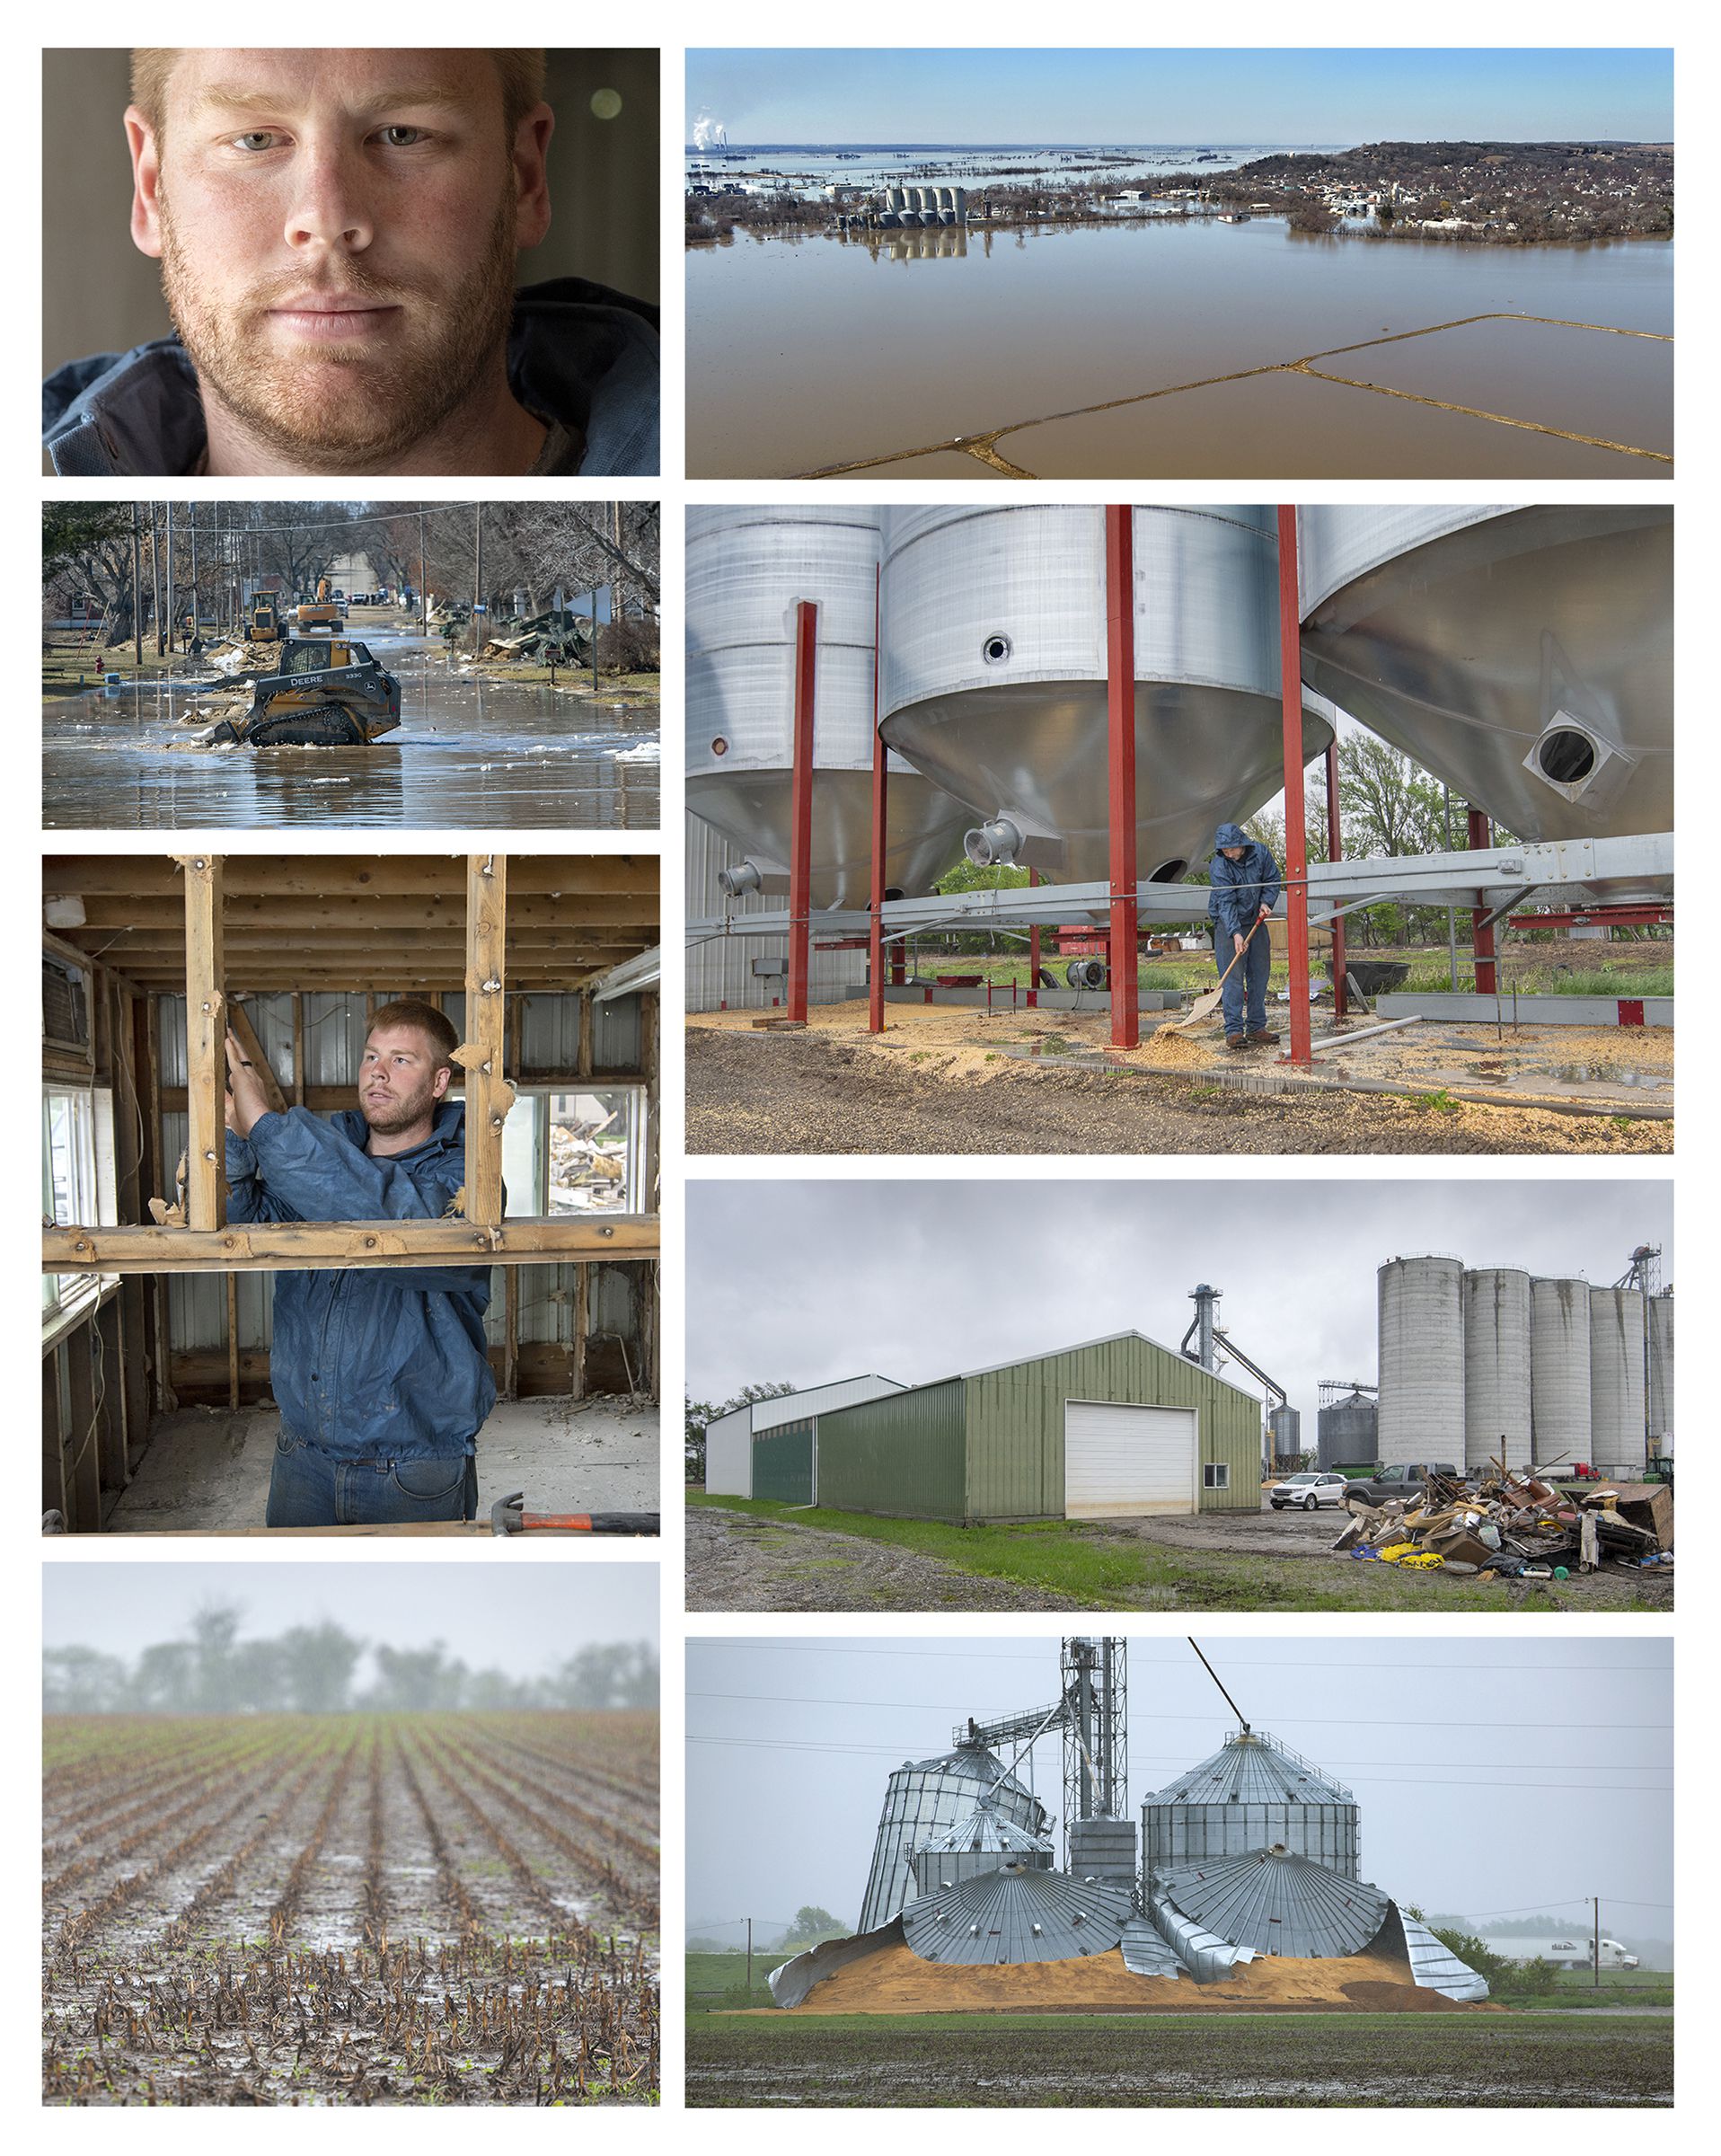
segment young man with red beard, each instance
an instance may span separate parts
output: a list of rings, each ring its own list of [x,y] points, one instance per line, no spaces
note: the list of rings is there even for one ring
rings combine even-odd
[[[177,338],[69,363],[45,384],[44,437],[56,473],[69,475],[641,475],[658,471],[658,343],[655,309],[575,278],[515,291],[516,256],[543,241],[552,218],[545,162],[553,127],[542,50],[138,49],[132,55],[133,102],[124,117],[133,164],[132,240],[159,261]]]
[[[471,1519],[476,1515],[475,1438],[497,1398],[482,1326],[491,1286],[488,1266],[278,1272],[274,1277],[270,1383],[281,1416],[266,1517],[268,1526],[301,1527]],[[463,1180],[463,1106],[446,1100],[457,1035],[432,1005],[402,1000],[377,1011],[362,1054],[357,1108],[326,1119],[298,1107],[271,1113],[260,1079],[234,1038],[228,1036],[227,1173],[230,1221],[437,1219],[450,1214]]]

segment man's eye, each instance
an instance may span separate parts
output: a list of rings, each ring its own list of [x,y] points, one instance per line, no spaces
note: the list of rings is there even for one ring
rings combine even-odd
[[[253,153],[263,151],[272,146],[278,138],[270,132],[259,130],[246,133],[234,138],[234,146],[243,151]]]
[[[425,131],[419,128],[402,125],[393,125],[382,129],[382,137],[388,147],[410,147],[424,138]]]

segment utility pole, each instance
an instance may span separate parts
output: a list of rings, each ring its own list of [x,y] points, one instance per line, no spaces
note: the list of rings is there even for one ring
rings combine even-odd
[[[482,527],[483,504],[475,503],[472,645],[472,656],[476,658],[480,647],[480,634],[483,601],[482,570]]]
[[[141,554],[138,508],[135,499],[131,504],[131,596],[133,615],[135,663],[137,670],[141,673],[143,655],[141,592]]]
[[[420,634],[428,637],[428,604],[425,553],[426,550],[426,529],[425,512],[421,507],[419,515],[419,552],[418,563],[420,623]]]
[[[1593,1988],[1599,1989],[1600,1966],[1600,1937],[1599,1895],[1593,1897]]]
[[[191,565],[190,570],[191,594],[191,639],[194,642],[200,633],[200,614],[197,517],[197,508],[195,502],[190,504]]]
[[[156,649],[156,657],[164,657],[164,649],[161,602],[160,561],[157,515],[157,505],[152,500],[150,507],[150,546],[152,574],[152,597]]]
[[[595,586],[591,595],[591,645],[592,690],[595,697],[598,689],[598,625],[596,611],[598,590]]]
[[[746,1990],[750,1996],[752,1985],[753,1939],[753,1921],[750,1917],[746,1920],[747,1935]]]
[[[174,539],[172,505],[171,499],[165,504],[166,542],[165,579],[167,605],[166,634],[167,649],[170,654],[175,649],[176,603],[174,579]]]

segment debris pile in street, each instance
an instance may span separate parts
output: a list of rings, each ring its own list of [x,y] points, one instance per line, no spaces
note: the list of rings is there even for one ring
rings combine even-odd
[[[1470,1478],[1428,1476],[1420,1498],[1371,1506],[1352,1498],[1348,1523],[1332,1548],[1358,1560],[1389,1562],[1411,1570],[1443,1570],[1483,1579],[1563,1579],[1609,1566],[1628,1570],[1673,1564],[1673,1497],[1665,1483],[1602,1483],[1581,1492],[1560,1489],[1531,1474],[1496,1466]]]

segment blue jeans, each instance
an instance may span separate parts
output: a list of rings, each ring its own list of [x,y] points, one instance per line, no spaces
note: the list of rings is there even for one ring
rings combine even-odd
[[[1222,987],[1222,1005],[1227,1036],[1266,1029],[1266,997],[1271,962],[1269,932],[1265,925],[1258,928]],[[1230,965],[1235,950],[1229,934],[1216,932],[1214,944],[1215,966],[1221,973]],[[1245,999],[1247,995],[1247,1021],[1245,1024]]]
[[[313,1527],[471,1520],[477,1515],[476,1460],[468,1454],[396,1460],[339,1459],[282,1430],[277,1441],[266,1514],[268,1527]]]

